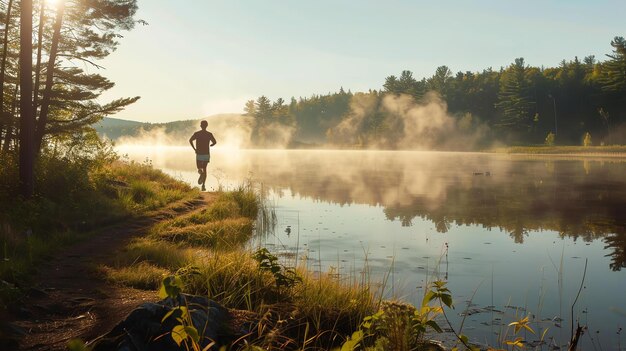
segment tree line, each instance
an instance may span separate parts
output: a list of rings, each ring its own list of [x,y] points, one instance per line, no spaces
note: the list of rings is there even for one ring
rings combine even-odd
[[[97,62],[110,54],[119,44],[120,32],[132,29],[137,22],[134,18],[137,8],[137,0],[0,0],[0,24],[2,22],[0,64],[0,147],[3,157],[19,154],[19,181],[22,195],[29,197],[33,194],[34,187],[35,165],[41,154],[68,144],[78,145],[82,143],[81,139],[94,135],[90,126],[103,117],[114,113],[135,102],[139,97],[122,98],[103,104],[96,99],[115,84],[97,72],[102,68]]]
[[[337,92],[296,99],[292,97],[288,105],[281,97],[273,102],[265,96],[246,102],[245,113],[255,118],[255,128],[275,122],[295,128],[293,139],[311,143],[337,143],[334,133],[342,121],[347,121],[355,112],[352,104],[355,98],[370,100],[362,122],[350,131],[358,146],[378,145],[381,138],[394,138],[400,130],[392,112],[382,108],[383,100],[390,96],[408,96],[418,105],[427,103],[426,98],[433,91],[445,102],[448,114],[455,119],[459,132],[470,134],[481,128],[479,147],[498,141],[513,145],[547,144],[578,145],[626,144],[626,50],[626,42],[623,37],[615,37],[610,43],[612,51],[603,62],[590,55],[583,59],[563,60],[558,67],[536,67],[528,65],[523,58],[517,58],[509,65],[496,70],[489,68],[479,72],[452,72],[448,66],[439,66],[431,77],[416,80],[411,71],[405,70],[398,76],[392,75],[385,78],[382,89],[356,93],[341,89]]]

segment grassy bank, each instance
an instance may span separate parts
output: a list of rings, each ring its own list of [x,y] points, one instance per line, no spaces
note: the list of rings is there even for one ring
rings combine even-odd
[[[258,333],[250,334],[238,341],[234,348],[246,343],[269,349],[299,349],[306,346],[328,347],[339,344],[358,327],[364,317],[374,312],[377,302],[373,293],[366,287],[356,284],[344,284],[331,275],[315,276],[303,269],[296,270],[283,265],[268,251],[262,250],[254,252],[243,247],[253,234],[256,217],[260,206],[258,199],[250,187],[241,187],[234,191],[216,193],[214,200],[208,208],[159,223],[152,228],[147,236],[135,240],[119,255],[115,265],[101,267],[102,272],[112,281],[138,288],[157,290],[164,276],[176,274],[184,280],[185,292],[207,296],[228,307],[237,310],[250,322],[258,323]]]
[[[233,191],[213,193],[210,205],[197,211],[166,220],[154,225],[144,237],[137,238],[116,256],[114,264],[99,267],[101,272],[111,282],[141,289],[157,290],[165,277],[175,276],[181,278],[184,292],[206,296],[231,309],[237,330],[248,330],[227,345],[228,350],[390,350],[438,349],[424,346],[425,331],[439,329],[434,317],[441,316],[443,305],[451,306],[451,297],[443,282],[433,282],[420,308],[394,301],[383,301],[378,293],[369,284],[367,275],[345,279],[331,273],[318,274],[307,271],[304,263],[301,267],[291,267],[264,248],[250,249],[245,246],[254,233],[258,213],[266,210],[251,186],[242,186]]]
[[[128,163],[106,159],[97,161],[93,160],[48,158],[44,156],[37,166],[38,172],[36,196],[25,201],[15,193],[17,181],[16,175],[11,173],[12,167],[5,167],[1,171],[4,183],[0,191],[0,265],[0,306],[5,307],[7,303],[20,296],[31,284],[30,278],[36,273],[38,265],[48,259],[65,246],[94,234],[103,226],[146,213],[181,199],[197,197],[198,192],[146,164]],[[10,155],[4,155],[2,160],[5,165],[15,161]]]
[[[485,151],[499,153],[522,154],[538,154],[571,155],[607,156],[615,156],[626,157],[626,146],[621,145],[603,146],[552,146],[539,145],[535,146],[516,146],[497,148],[495,148]]]

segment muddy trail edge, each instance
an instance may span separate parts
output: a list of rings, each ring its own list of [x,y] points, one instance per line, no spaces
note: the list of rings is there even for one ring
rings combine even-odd
[[[151,226],[163,220],[200,210],[213,201],[215,193],[202,193],[200,197],[190,200],[181,200],[156,211],[100,229],[90,237],[58,253],[49,261],[42,264],[34,280],[37,284],[27,292],[22,304],[13,314],[11,323],[21,329],[25,334],[20,338],[18,350],[65,350],[68,341],[77,337],[87,342],[109,331],[138,305],[144,302],[159,300],[155,291],[146,291],[121,286],[107,281],[96,269],[100,265],[112,262],[116,251],[123,249],[133,238],[143,236]]]

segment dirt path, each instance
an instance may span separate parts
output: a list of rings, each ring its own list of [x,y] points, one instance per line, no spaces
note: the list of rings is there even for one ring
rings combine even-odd
[[[21,308],[13,323],[22,328],[28,333],[20,342],[20,350],[64,350],[68,340],[75,338],[80,338],[87,341],[107,332],[120,321],[134,308],[142,302],[158,299],[155,292],[139,290],[115,285],[106,281],[93,269],[103,263],[111,262],[116,251],[122,249],[132,238],[145,234],[148,228],[159,221],[201,209],[212,200],[214,194],[203,192],[202,197],[189,201],[181,201],[170,205],[164,209],[148,214],[142,217],[102,229],[99,233],[88,239],[68,248],[42,267],[36,279],[38,285],[29,291],[24,308]]]

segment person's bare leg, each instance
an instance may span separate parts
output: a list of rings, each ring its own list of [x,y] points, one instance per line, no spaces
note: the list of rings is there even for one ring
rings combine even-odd
[[[205,185],[207,174],[207,163],[204,163],[204,165],[202,169],[202,176],[201,174],[202,181],[202,185],[201,189],[202,191],[206,191]]]
[[[199,175],[198,181],[198,185],[200,185],[204,183],[204,179],[206,179],[206,173],[205,175],[206,166],[206,162],[202,161],[197,161],[197,167]]]

